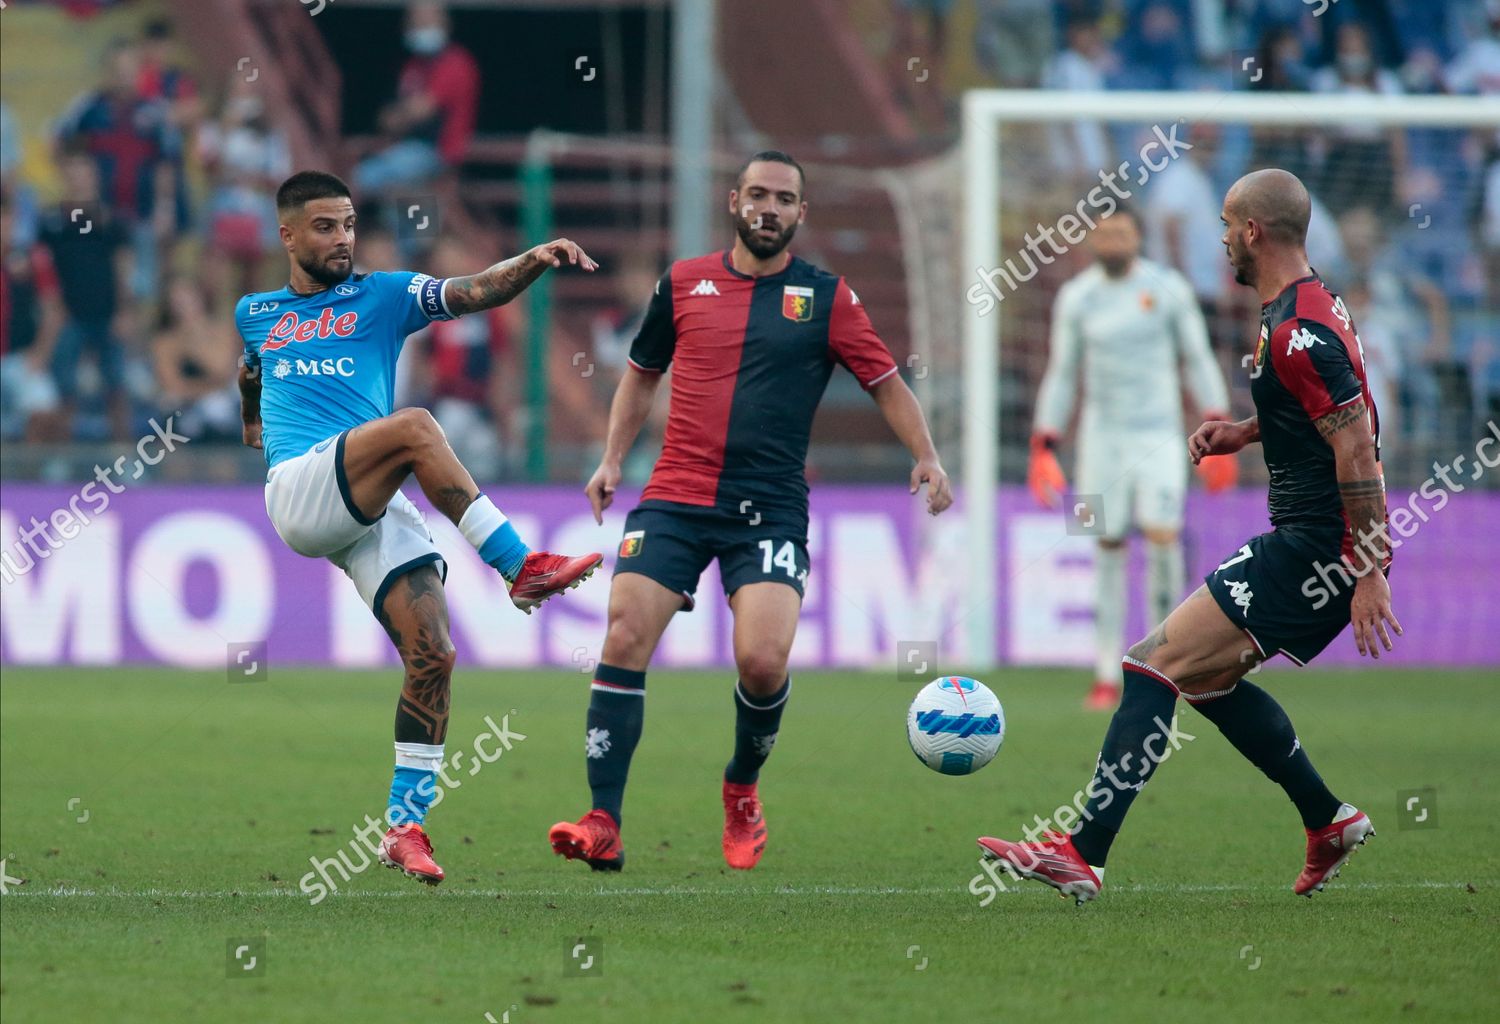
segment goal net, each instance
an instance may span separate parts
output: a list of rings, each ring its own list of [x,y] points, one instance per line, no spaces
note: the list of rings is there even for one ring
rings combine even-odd
[[[1496,160],[1500,158],[1500,105],[1472,98],[1236,93],[1077,93],[970,91],[963,99],[961,146],[951,157],[906,171],[900,195],[917,240],[906,243],[914,347],[931,372],[924,387],[943,449],[957,464],[964,525],[962,607],[949,626],[944,659],[959,663],[1088,663],[1092,647],[1092,540],[1069,527],[1068,509],[1045,513],[1024,492],[1025,465],[1034,401],[1046,362],[1052,305],[1061,284],[1087,267],[1090,225],[1122,202],[1136,211],[1145,237],[1144,256],[1180,269],[1198,297],[1237,418],[1253,411],[1242,360],[1256,338],[1260,306],[1252,290],[1235,284],[1221,245],[1218,217],[1226,185],[1251,169],[1280,165],[1302,176],[1315,200],[1308,248],[1313,266],[1350,307],[1364,346],[1383,426],[1383,451],[1392,508],[1420,489],[1438,464],[1475,449],[1496,416],[1500,228],[1495,219]],[[1402,560],[1407,612],[1431,617],[1436,631],[1410,646],[1414,661],[1484,662],[1494,652],[1471,641],[1484,565],[1496,570],[1496,543],[1480,525],[1496,512],[1498,468],[1426,519]],[[1264,468],[1257,449],[1240,454],[1240,489],[1211,496],[1192,483],[1184,535],[1190,582],[1266,524]],[[1129,633],[1144,630],[1140,552],[1132,556]],[[1073,446],[1064,443],[1061,461],[1071,471]]]

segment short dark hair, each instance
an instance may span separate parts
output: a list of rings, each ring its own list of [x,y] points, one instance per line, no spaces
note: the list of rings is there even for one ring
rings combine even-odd
[[[1144,226],[1140,214],[1136,207],[1127,202],[1117,201],[1114,209],[1099,220],[1121,215],[1128,217],[1134,224],[1138,231],[1144,232]]]
[[[158,17],[147,21],[143,27],[142,34],[143,39],[155,41],[171,39],[174,33],[172,22],[168,19]]]
[[[278,212],[285,213],[299,210],[310,200],[330,198],[352,198],[351,192],[343,180],[332,174],[320,171],[300,171],[285,180],[277,190],[276,201]]]
[[[764,150],[755,153],[746,160],[739,170],[736,176],[736,188],[742,188],[745,174],[751,164],[758,162],[772,162],[784,164],[795,168],[799,176],[799,194],[805,191],[805,173],[801,165],[791,156],[783,151],[775,150]]]

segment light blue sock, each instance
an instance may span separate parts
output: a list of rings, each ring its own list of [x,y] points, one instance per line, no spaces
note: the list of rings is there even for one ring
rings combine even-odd
[[[392,826],[407,823],[422,824],[430,807],[436,784],[436,771],[397,765],[394,770],[388,803],[387,819]]]
[[[470,505],[459,522],[459,527],[464,536],[476,549],[484,561],[497,569],[508,582],[514,582],[530,549],[522,541],[511,523],[494,505],[488,497],[481,494]]]

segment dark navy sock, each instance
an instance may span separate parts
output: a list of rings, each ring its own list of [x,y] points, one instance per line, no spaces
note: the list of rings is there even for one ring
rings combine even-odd
[[[621,823],[621,808],[631,760],[642,733],[644,713],[645,673],[600,663],[595,671],[586,723],[586,753],[587,775],[592,794],[594,808],[607,811],[617,823]]]
[[[724,780],[729,783],[747,785],[757,781],[760,768],[770,755],[779,731],[779,723],[789,694],[790,682],[789,677],[775,693],[761,697],[748,695],[738,680],[734,689],[736,713],[734,754],[725,769]]]
[[[1192,707],[1213,723],[1237,750],[1269,778],[1283,788],[1301,815],[1305,828],[1314,829],[1329,825],[1341,803],[1328,789],[1305,752],[1285,711],[1271,695],[1254,684],[1242,679],[1225,691],[1185,696]]]
[[[1171,728],[1178,689],[1165,676],[1145,665],[1128,658],[1123,668],[1124,681],[1121,702],[1112,719],[1103,742],[1093,778],[1086,792],[1088,798],[1078,830],[1073,838],[1074,847],[1090,866],[1104,867],[1110,847],[1130,807],[1159,762],[1171,753],[1177,733]]]

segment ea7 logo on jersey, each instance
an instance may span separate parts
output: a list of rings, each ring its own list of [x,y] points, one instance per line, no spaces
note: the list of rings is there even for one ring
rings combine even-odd
[[[353,334],[357,325],[358,313],[354,311],[347,312],[334,318],[332,309],[325,307],[316,319],[304,319],[294,312],[285,313],[271,329],[261,347],[262,353],[284,347],[293,342],[306,342],[314,338],[347,337]]]
[[[1296,352],[1312,348],[1316,344],[1328,344],[1324,340],[1306,328],[1299,328],[1291,332],[1289,339],[1287,354],[1290,355]]]

